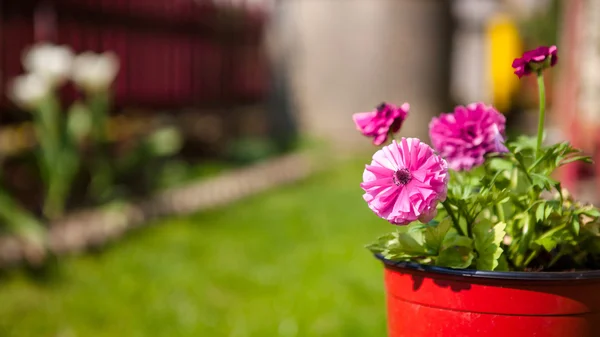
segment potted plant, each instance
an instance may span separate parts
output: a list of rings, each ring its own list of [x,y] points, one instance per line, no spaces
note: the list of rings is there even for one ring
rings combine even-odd
[[[600,212],[594,206],[578,202],[551,175],[556,168],[575,161],[591,162],[589,158],[567,143],[544,145],[545,96],[543,72],[557,63],[557,48],[553,46],[530,50],[512,63],[517,76],[536,75],[539,88],[539,123],[536,137],[521,137],[504,142],[505,117],[490,106],[480,103],[456,107],[454,112],[433,118],[429,125],[432,147],[415,138],[393,140],[376,152],[363,174],[364,199],[375,214],[398,226],[395,232],[383,236],[367,247],[385,264],[389,335],[394,337],[457,336],[504,336],[523,337],[538,336],[585,337],[600,336]],[[409,110],[408,104],[398,106],[383,103],[372,112],[358,113],[353,116],[357,128],[377,145],[382,145],[400,130]]]

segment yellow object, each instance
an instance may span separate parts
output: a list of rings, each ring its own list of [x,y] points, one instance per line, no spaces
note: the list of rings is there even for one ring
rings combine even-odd
[[[519,81],[512,68],[512,63],[514,59],[521,56],[522,52],[521,41],[517,26],[514,21],[504,14],[498,14],[490,19],[486,27],[486,37],[488,44],[489,55],[488,59],[489,79],[488,87],[491,92],[494,106],[501,112],[506,112],[510,107],[515,93],[519,85]]]

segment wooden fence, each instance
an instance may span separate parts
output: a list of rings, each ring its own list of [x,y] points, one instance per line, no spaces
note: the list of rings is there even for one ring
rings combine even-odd
[[[120,107],[155,108],[175,108],[232,105],[241,102],[257,102],[263,99],[268,86],[268,69],[262,46],[262,32],[266,16],[259,12],[215,7],[210,0],[20,0],[0,2],[0,89],[1,93],[0,110],[12,107],[4,94],[8,80],[22,72],[20,59],[23,49],[36,41],[45,40],[70,46],[77,52],[88,50],[101,51],[111,50],[117,53],[121,62],[121,71],[115,83],[116,104]],[[6,123],[9,118],[4,114],[0,114],[0,123]],[[67,93],[68,98],[76,93]]]

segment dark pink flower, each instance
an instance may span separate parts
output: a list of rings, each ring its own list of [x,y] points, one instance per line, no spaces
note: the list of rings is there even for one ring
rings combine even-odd
[[[492,107],[479,102],[465,106],[457,106],[453,113],[441,114],[439,118],[435,116],[429,125],[430,138],[436,151],[448,161],[449,167],[455,170],[467,170],[480,165],[484,162],[486,154],[495,152],[499,153],[508,151],[504,145],[505,117]]]
[[[394,141],[374,154],[371,164],[366,166],[361,186],[365,192],[363,198],[377,215],[397,225],[406,225],[414,221],[429,222],[436,214],[437,202],[446,200],[448,177],[448,170],[446,161],[434,153],[431,147],[415,138],[403,138],[398,142]]]
[[[372,137],[374,145],[381,145],[386,141],[389,134],[398,132],[407,116],[410,107],[408,103],[404,103],[402,106],[398,107],[392,104],[382,103],[374,111],[357,113],[352,116],[358,130],[364,135],[368,137]]]
[[[549,47],[545,46],[541,46],[533,50],[527,51],[523,54],[521,58],[517,58],[513,61],[512,66],[515,69],[514,73],[520,78],[530,74],[534,71],[540,71],[546,68],[554,66],[558,60],[557,51],[557,47],[553,45]]]

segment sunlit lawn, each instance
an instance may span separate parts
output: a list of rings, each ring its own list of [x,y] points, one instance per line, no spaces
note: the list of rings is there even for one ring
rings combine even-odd
[[[133,337],[138,336],[258,336],[385,336],[385,310],[381,266],[362,246],[390,227],[370,212],[362,200],[358,185],[363,167],[360,162],[350,162],[335,169],[288,187],[247,199],[232,206],[179,219],[169,219],[156,226],[141,230],[101,252],[62,260],[48,275],[33,277],[22,272],[9,274],[0,280],[0,336],[70,337],[81,336]]]

